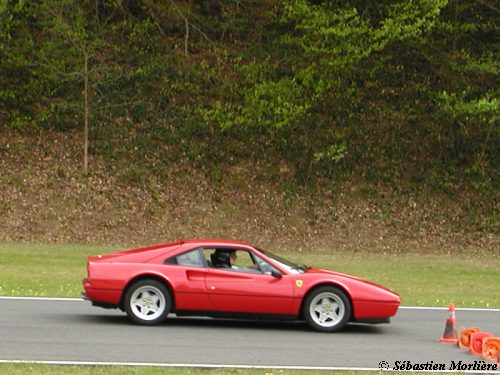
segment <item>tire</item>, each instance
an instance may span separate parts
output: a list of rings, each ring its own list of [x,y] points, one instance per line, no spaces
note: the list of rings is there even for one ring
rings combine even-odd
[[[343,291],[336,287],[332,286],[323,286],[314,290],[305,298],[303,306],[303,314],[305,319],[309,326],[318,331],[323,332],[335,332],[341,330],[346,325],[350,318],[352,310],[350,300]]]
[[[172,303],[172,298],[167,288],[160,281],[149,279],[145,279],[136,282],[130,286],[125,295],[124,300],[124,308],[129,318],[135,323],[145,325],[154,325],[159,324],[165,321],[171,309]]]

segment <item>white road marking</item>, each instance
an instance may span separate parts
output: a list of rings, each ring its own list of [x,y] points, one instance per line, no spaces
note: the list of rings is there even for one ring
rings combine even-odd
[[[53,301],[77,301],[75,302],[85,301],[81,298],[70,298],[50,297],[35,297],[15,296],[0,296],[0,299],[15,300],[32,300]]]
[[[414,306],[400,306],[399,309],[416,310],[448,310],[448,307],[434,307]],[[463,308],[455,306],[455,310],[458,311],[474,311],[495,312],[500,312],[500,309],[490,308],[473,308],[463,307]]]
[[[354,367],[336,367],[292,366],[283,365],[285,366],[273,365],[269,366],[261,365],[234,365],[212,364],[191,364],[177,363],[173,364],[165,363],[149,363],[127,362],[103,362],[81,361],[43,361],[21,360],[0,360],[0,364],[4,363],[13,364],[36,364],[49,365],[72,366],[120,366],[143,367],[166,368],[194,368],[217,369],[227,368],[228,369],[260,369],[267,370],[272,369],[291,370],[314,371],[369,371],[378,372],[385,371],[378,368]],[[460,373],[488,374],[498,374],[498,371],[471,371],[465,370]],[[449,371],[433,370],[420,370],[417,372],[428,373],[449,373]]]
[[[61,365],[74,365],[97,366],[124,366],[147,367],[161,367],[184,368],[209,368],[213,369],[218,368],[245,369],[278,369],[301,370],[330,370],[328,371],[335,370],[356,371],[354,370],[380,371],[379,369],[351,367],[331,367],[295,366],[283,366],[247,365],[201,364],[178,363],[170,364],[172,363],[121,362],[104,362],[82,361],[43,361],[21,360],[0,360],[0,363],[34,364]]]

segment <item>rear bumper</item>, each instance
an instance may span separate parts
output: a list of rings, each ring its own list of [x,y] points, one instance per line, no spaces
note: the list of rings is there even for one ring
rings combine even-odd
[[[108,308],[115,308],[119,307],[121,296],[122,291],[114,289],[103,289],[93,288],[91,282],[88,278],[82,279],[82,283],[84,291],[81,293],[82,299],[89,301],[95,306],[103,307]]]
[[[92,300],[89,296],[87,296],[85,292],[81,292],[81,298],[84,300],[91,302],[92,305],[95,306],[104,308],[113,309],[117,308],[120,306],[118,304],[110,303],[99,301]]]

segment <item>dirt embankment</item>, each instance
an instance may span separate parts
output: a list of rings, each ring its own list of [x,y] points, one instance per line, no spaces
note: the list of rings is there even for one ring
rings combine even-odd
[[[368,250],[386,252],[457,252],[500,251],[499,234],[472,230],[465,220],[470,216],[465,212],[463,198],[393,194],[390,189],[370,197],[363,193],[363,186],[354,183],[332,188],[318,186],[314,193],[285,190],[278,177],[271,182],[259,177],[257,169],[250,165],[227,168],[217,183],[196,170],[173,165],[161,175],[146,175],[141,183],[129,182],[117,173],[111,162],[91,156],[91,171],[87,176],[82,173],[80,133],[46,133],[35,135],[3,132],[0,136],[0,241],[23,241],[133,245],[163,242],[185,238],[215,237],[245,240],[275,249],[346,249],[354,251]]]

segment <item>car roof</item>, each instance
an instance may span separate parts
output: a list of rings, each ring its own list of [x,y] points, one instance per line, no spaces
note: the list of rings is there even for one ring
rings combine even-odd
[[[240,247],[238,246],[245,247],[254,247],[249,243],[235,240],[215,239],[190,239],[188,240],[181,241],[181,244],[185,244],[197,246],[205,246],[222,247],[229,246]]]

